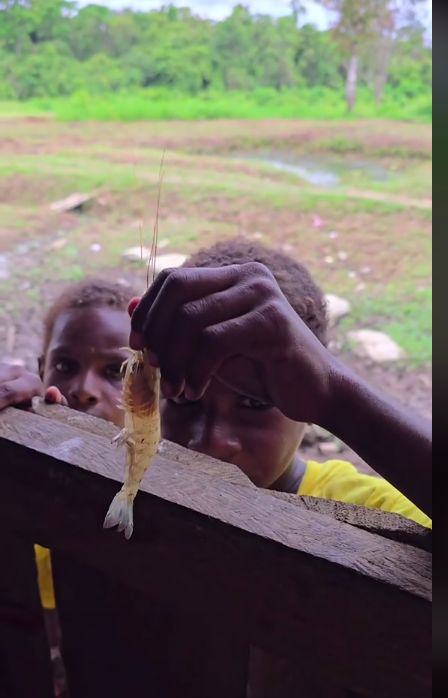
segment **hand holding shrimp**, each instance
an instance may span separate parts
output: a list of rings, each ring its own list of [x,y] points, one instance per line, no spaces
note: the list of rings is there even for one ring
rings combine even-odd
[[[156,355],[161,370],[163,395],[168,398],[177,397],[184,391],[186,399],[199,399],[204,393],[211,378],[215,377],[236,391],[274,404],[288,417],[297,421],[318,422],[327,400],[328,377],[336,361],[289,304],[272,273],[260,263],[247,263],[214,268],[184,268],[163,271],[142,299],[132,316],[131,346],[135,349],[145,347]],[[311,305],[303,310],[311,317],[314,309]]]

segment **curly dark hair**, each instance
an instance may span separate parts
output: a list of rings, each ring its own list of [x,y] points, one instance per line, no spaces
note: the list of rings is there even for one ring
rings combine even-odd
[[[324,297],[322,292],[313,280],[305,266],[285,254],[263,245],[241,237],[237,237],[226,241],[219,242],[210,247],[201,249],[188,258],[183,266],[188,267],[219,267],[256,261],[263,264],[271,271],[284,295],[295,311],[322,343],[326,346],[328,322]]]
[[[132,286],[125,284],[112,282],[97,278],[91,278],[72,285],[65,290],[49,309],[44,319],[43,354],[47,351],[53,332],[56,320],[65,310],[88,308],[109,308],[126,311],[130,300],[138,294]]]

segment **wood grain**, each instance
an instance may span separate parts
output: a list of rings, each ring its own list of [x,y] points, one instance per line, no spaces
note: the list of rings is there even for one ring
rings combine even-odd
[[[296,507],[300,507],[326,515],[338,520],[397,541],[407,543],[426,550],[432,551],[432,531],[399,515],[358,506],[354,507],[341,502],[327,500],[306,496],[300,496],[269,490],[263,490],[265,493],[291,503]],[[207,473],[221,479],[238,484],[255,487],[248,477],[235,466],[186,449],[176,444],[163,440],[161,446],[161,454],[165,460],[178,463],[196,471]],[[108,422],[59,406],[45,404],[41,398],[35,398],[32,405],[35,413],[48,418],[112,440],[118,433],[118,428]]]
[[[0,523],[18,534],[74,556],[150,599],[184,608],[204,621],[212,615],[218,625],[248,638],[254,646],[297,661],[299,657],[336,686],[370,696],[389,698],[420,698],[430,693],[431,607],[431,555],[411,545],[397,543],[248,486],[229,481],[161,456],[146,476],[136,504],[134,537],[129,542],[100,528],[104,514],[122,476],[122,455],[110,446],[109,438],[11,408],[0,416],[2,467],[0,475]],[[195,460],[188,451],[184,459]]]

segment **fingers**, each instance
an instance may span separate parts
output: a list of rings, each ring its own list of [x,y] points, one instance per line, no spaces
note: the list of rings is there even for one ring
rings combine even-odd
[[[0,386],[0,410],[9,406],[26,405],[30,403],[33,397],[42,394],[42,384],[38,376],[24,371],[19,366],[19,374],[13,372],[10,374],[12,378],[1,383]],[[7,373],[2,371],[2,378]],[[11,367],[12,369],[17,367]]]
[[[269,269],[258,263],[247,263],[214,268],[184,268],[163,271],[137,305],[135,299],[130,303],[131,323],[132,329],[130,343],[133,349],[147,348],[152,364],[160,367],[162,380],[162,391],[166,397],[176,397],[185,389],[187,395],[199,395],[203,393],[213,373],[217,372],[221,363],[230,357],[249,351],[252,341],[266,347],[266,323],[259,322],[268,301],[282,293]],[[219,333],[219,347],[215,345],[214,336]]]
[[[66,398],[62,395],[59,389],[55,386],[50,386],[45,393],[45,402],[52,404],[57,404],[65,406],[68,406],[68,402]]]
[[[258,312],[251,312],[247,314],[206,328],[202,334],[200,347],[187,369],[185,379],[188,389],[187,399],[197,400],[202,397],[212,377],[219,374],[220,369],[231,357],[242,356],[246,358],[255,358],[259,352],[258,343],[263,339],[263,321]],[[240,383],[235,376],[235,384]]]
[[[154,322],[154,328],[151,332],[153,350],[159,358],[160,369],[163,382],[162,389],[166,397],[176,397],[183,391],[188,368],[194,361],[203,343],[204,331],[209,327],[244,315],[252,308],[254,301],[253,294],[249,288],[243,293],[237,286],[185,304],[173,313],[171,325],[166,329],[162,317],[158,317],[161,322],[158,327]]]
[[[165,270],[161,272],[154,283],[143,297],[133,313],[131,321],[131,348],[136,349],[147,348],[154,351],[154,345],[172,324],[175,311],[181,305],[229,288],[236,280],[240,265],[231,265],[220,268],[184,268],[173,270]]]
[[[6,363],[0,363],[0,384],[15,380],[17,378],[18,378],[26,372],[24,368],[20,366]]]

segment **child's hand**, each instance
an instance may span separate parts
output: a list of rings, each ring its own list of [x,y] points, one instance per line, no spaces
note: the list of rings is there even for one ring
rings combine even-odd
[[[4,364],[0,364],[0,410],[10,406],[25,406],[30,404],[33,397],[42,395],[43,389],[42,383],[39,376],[27,370],[23,367],[19,366]]]
[[[133,311],[130,344],[133,349],[149,348],[154,365],[160,365],[163,391],[166,397],[175,397],[184,392],[187,400],[200,399],[213,376],[238,392],[273,404],[292,420],[319,424],[337,436],[354,450],[375,470],[393,484],[430,516],[432,499],[431,480],[432,437],[430,424],[406,412],[376,391],[336,360],[294,311],[284,296],[271,272],[260,263],[249,263],[217,268],[184,268],[163,271]],[[310,306],[308,310],[311,317],[314,309]]]
[[[331,377],[336,361],[292,308],[282,293],[272,273],[261,263],[248,263],[218,268],[181,268],[162,272],[136,308],[130,308],[132,316],[131,348],[138,349],[146,346],[153,354],[154,362],[160,365],[163,391],[166,397],[176,397],[184,391],[187,399],[200,399],[213,376],[239,392],[255,398],[271,401],[288,417],[297,421],[319,423],[331,397]]]
[[[66,398],[62,394],[58,388],[54,386],[49,386],[45,391],[45,402],[52,404],[57,404],[65,406],[68,406],[68,402]]]

